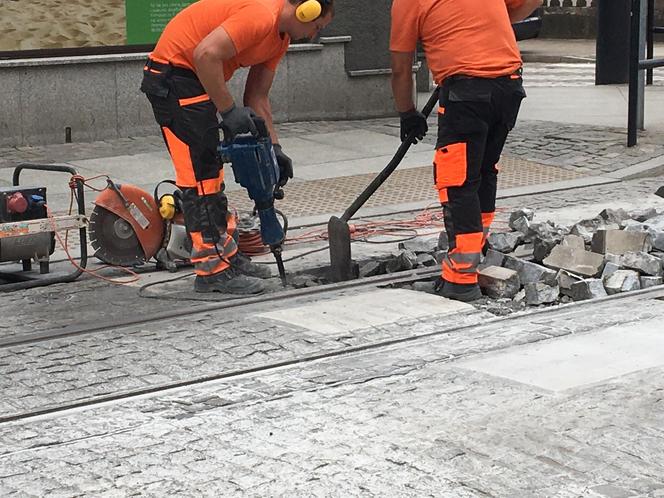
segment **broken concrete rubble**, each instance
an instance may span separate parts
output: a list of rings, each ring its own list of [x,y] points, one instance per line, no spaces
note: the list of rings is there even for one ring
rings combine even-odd
[[[635,270],[650,276],[662,276],[662,261],[658,258],[644,252],[628,252],[620,257],[621,266],[627,269]]]
[[[642,289],[645,289],[664,284],[664,278],[657,276],[658,277],[652,276],[640,276],[640,285]]]
[[[586,279],[575,283],[571,286],[570,293],[570,297],[575,301],[579,301],[598,298],[607,296],[602,279]]]
[[[505,256],[503,266],[506,268],[516,271],[519,275],[520,280],[522,284],[540,282],[544,282],[550,285],[555,285],[557,272],[543,266],[522,259],[507,255]]]
[[[650,238],[646,232],[618,230],[613,230],[599,229],[593,236],[591,244],[591,251],[600,254],[612,253],[610,254],[621,255],[630,252],[649,252],[651,249]]]
[[[479,271],[478,279],[480,286],[485,294],[493,298],[513,298],[519,291],[521,287],[521,283],[517,272],[511,269],[495,266],[490,266]]]
[[[490,248],[503,253],[512,253],[518,244],[523,241],[524,235],[519,232],[509,232],[505,233],[499,232],[494,232],[489,235],[488,242]]]
[[[626,292],[640,289],[640,281],[638,272],[631,270],[619,270],[605,280],[604,284],[607,294],[611,295],[623,292]]]
[[[602,255],[587,251],[559,245],[554,247],[549,257],[544,260],[544,265],[555,270],[565,270],[588,277],[599,276],[604,266],[604,258]]]
[[[533,306],[537,305],[554,303],[558,299],[560,291],[559,287],[557,285],[553,286],[548,285],[542,282],[537,282],[524,285],[526,299],[526,303]]]
[[[556,280],[560,289],[560,292],[564,295],[571,295],[571,289],[574,284],[583,280],[580,276],[576,275],[565,270],[560,270],[556,276]]]

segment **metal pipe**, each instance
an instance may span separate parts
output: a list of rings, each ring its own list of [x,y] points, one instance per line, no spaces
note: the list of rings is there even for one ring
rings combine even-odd
[[[637,143],[638,96],[639,70],[639,66],[640,62],[639,58],[641,6],[641,0],[632,0],[631,15],[630,49],[629,68],[629,86],[628,109],[628,147],[634,147]]]

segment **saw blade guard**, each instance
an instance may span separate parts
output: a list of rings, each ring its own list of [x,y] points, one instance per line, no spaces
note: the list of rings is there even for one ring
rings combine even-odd
[[[159,208],[152,195],[134,185],[114,183],[116,189],[108,187],[101,192],[95,200],[94,204],[111,212],[125,220],[131,225],[145,255],[145,261],[149,260],[155,255],[162,245],[164,234],[164,222],[159,212]]]

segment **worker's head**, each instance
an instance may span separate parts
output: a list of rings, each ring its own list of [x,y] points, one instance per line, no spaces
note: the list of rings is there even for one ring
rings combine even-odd
[[[286,0],[280,20],[280,31],[289,35],[292,40],[300,40],[304,39],[311,40],[315,38],[321,30],[330,23],[334,15],[334,0]]]

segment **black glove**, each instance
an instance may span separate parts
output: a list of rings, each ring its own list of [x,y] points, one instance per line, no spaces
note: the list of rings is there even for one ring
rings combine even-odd
[[[291,158],[284,153],[280,144],[273,144],[273,147],[279,168],[280,172],[280,178],[278,184],[279,187],[283,187],[287,183],[289,179],[293,178],[293,167]]]
[[[234,104],[229,108],[221,113],[222,122],[220,126],[223,130],[225,143],[231,143],[235,139],[236,135],[250,133],[254,136],[258,136],[258,131],[254,120],[258,117],[250,107],[238,107]]]
[[[400,130],[401,142],[405,141],[408,136],[411,132],[415,132],[415,137],[412,141],[413,144],[417,144],[418,140],[422,140],[428,131],[428,126],[426,117],[420,112],[413,108],[412,110],[400,113]]]

